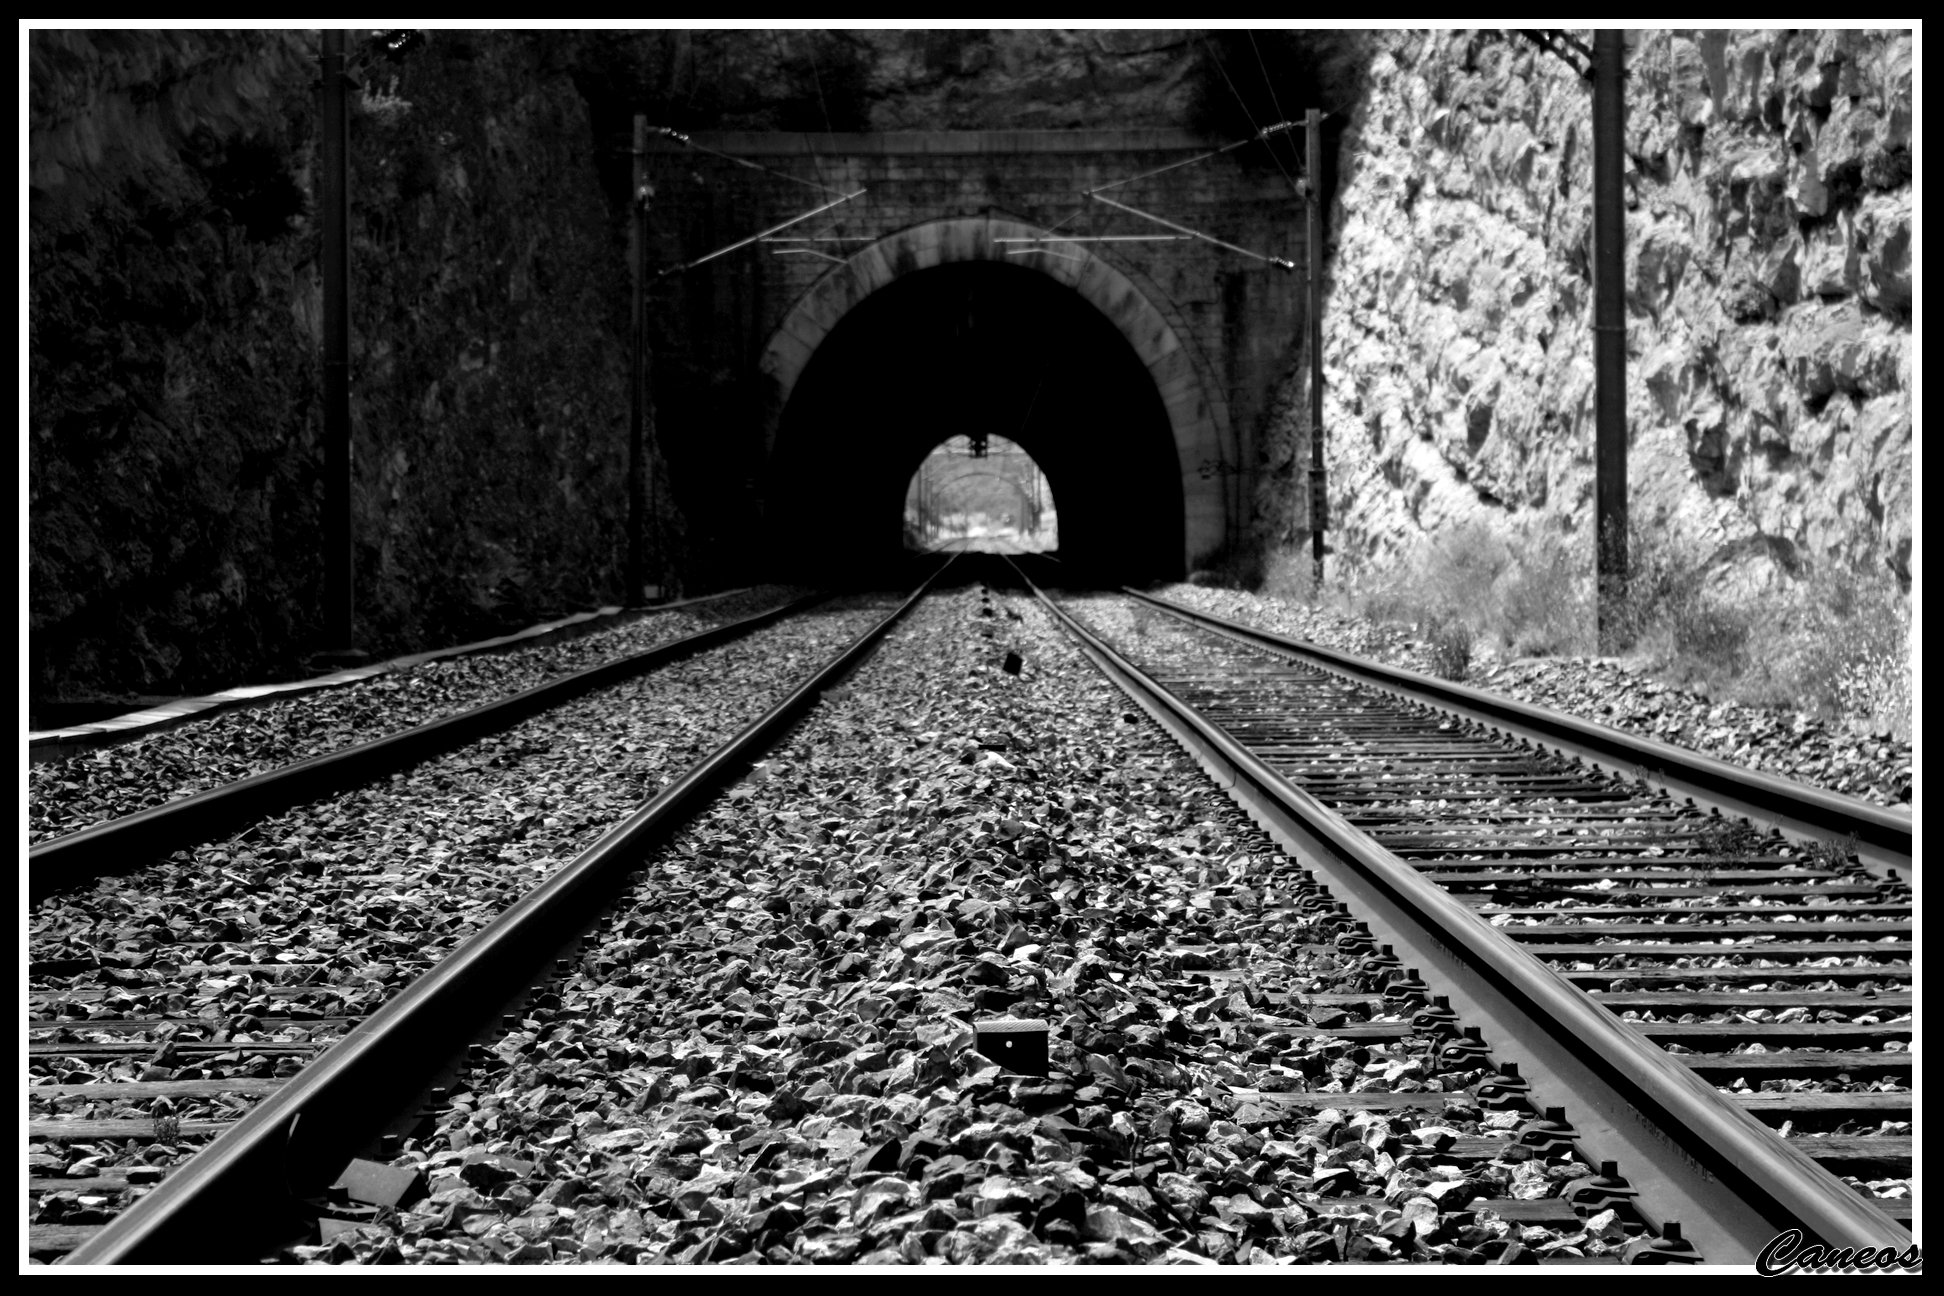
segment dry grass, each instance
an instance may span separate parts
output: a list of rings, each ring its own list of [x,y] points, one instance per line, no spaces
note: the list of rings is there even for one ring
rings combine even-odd
[[[1907,738],[1911,724],[1908,597],[1890,572],[1830,568],[1795,581],[1779,592],[1739,598],[1716,587],[1703,560],[1667,545],[1660,532],[1636,531],[1629,539],[1629,589],[1618,605],[1619,639],[1630,656],[1669,680],[1740,702],[1788,705]],[[1538,532],[1511,542],[1480,526],[1456,531],[1383,572],[1336,567],[1322,589],[1315,587],[1308,551],[1271,552],[1261,564],[1260,595],[1410,627],[1424,641],[1438,673],[1461,680],[1479,654],[1507,657],[1590,655],[1598,650],[1593,554],[1584,538]]]
[[[1464,528],[1424,548],[1407,561],[1383,572],[1340,568],[1320,592],[1315,588],[1308,554],[1271,555],[1262,592],[1382,622],[1408,626],[1425,643],[1435,672],[1461,681],[1484,650],[1500,656],[1554,655],[1589,651],[1592,602],[1590,576],[1579,575],[1558,541],[1546,536],[1518,551],[1486,528]]]
[[[1894,577],[1877,571],[1836,569],[1820,573],[1798,584],[1793,598],[1755,610],[1750,640],[1761,647],[1738,682],[1737,694],[1747,701],[1789,703],[1867,724],[1873,730],[1908,738],[1911,728],[1910,604]]]

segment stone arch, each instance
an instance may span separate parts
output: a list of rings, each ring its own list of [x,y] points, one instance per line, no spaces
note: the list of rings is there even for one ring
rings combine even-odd
[[[1121,334],[1152,378],[1171,430],[1179,468],[1183,507],[1184,571],[1222,546],[1241,523],[1231,516],[1228,481],[1241,467],[1230,462],[1226,403],[1211,397],[1219,388],[1207,380],[1203,364],[1161,304],[1140,289],[1125,273],[1088,251],[1085,244],[1057,242],[1048,245],[1053,255],[1010,257],[996,239],[1048,237],[1047,230],[996,215],[937,219],[910,227],[879,239],[824,275],[791,307],[765,348],[759,363],[765,386],[762,430],[765,459],[772,457],[783,413],[799,378],[820,345],[846,314],[874,293],[906,275],[953,262],[988,261],[1027,266],[1061,283],[1099,311]]]

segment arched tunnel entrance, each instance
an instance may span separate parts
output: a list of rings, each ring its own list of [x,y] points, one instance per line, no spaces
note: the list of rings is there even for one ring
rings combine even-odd
[[[771,553],[788,556],[798,575],[880,571],[903,554],[906,485],[932,448],[948,437],[1009,438],[1037,462],[1059,504],[1060,558],[1078,575],[1091,579],[1139,580],[1181,575],[1184,550],[1182,471],[1169,418],[1150,372],[1120,331],[1082,296],[1045,274],[1000,260],[945,263],[902,275],[849,309],[821,341],[794,385],[778,425],[765,493]]]

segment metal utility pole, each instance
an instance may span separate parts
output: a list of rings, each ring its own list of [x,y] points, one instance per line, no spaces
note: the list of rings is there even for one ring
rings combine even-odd
[[[323,30],[320,55],[321,85],[318,196],[321,249],[324,474],[323,537],[324,559],[322,616],[326,656],[353,652],[354,579],[351,516],[352,453],[348,369],[348,226],[346,33],[342,30]]]
[[[1596,387],[1596,529],[1598,596],[1598,636],[1602,653],[1619,652],[1627,577],[1628,504],[1625,375],[1623,148],[1624,112],[1624,47],[1622,31],[1601,29],[1594,34],[1593,117],[1594,350]]]
[[[650,194],[646,173],[646,149],[649,132],[646,116],[636,115],[633,126],[632,220],[630,231],[632,285],[629,436],[627,482],[627,554],[625,576],[627,587],[623,605],[634,606],[642,600],[646,569],[645,538],[646,490],[645,435],[648,413],[645,282],[648,202]]]
[[[1306,233],[1308,348],[1310,360],[1309,405],[1311,456],[1310,479],[1310,518],[1314,587],[1320,591],[1324,578],[1324,532],[1328,524],[1325,473],[1325,438],[1323,422],[1323,380],[1321,315],[1323,294],[1322,275],[1322,246],[1320,110],[1312,109],[1306,113]]]

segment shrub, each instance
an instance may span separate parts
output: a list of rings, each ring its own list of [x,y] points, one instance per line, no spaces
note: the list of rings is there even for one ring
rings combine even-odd
[[[1514,553],[1492,528],[1475,524],[1458,528],[1448,536],[1419,550],[1419,586],[1430,600],[1443,607],[1449,617],[1471,618],[1490,608],[1493,588],[1514,563]]]
[[[1693,590],[1683,598],[1668,605],[1665,611],[1676,651],[1716,668],[1739,672],[1745,661],[1745,652],[1755,615],[1750,608]]]
[[[1516,548],[1510,568],[1498,579],[1491,627],[1506,649],[1518,656],[1553,656],[1590,652],[1595,648],[1592,565],[1592,555],[1558,534],[1549,532],[1527,537],[1526,543]]]
[[[1702,823],[1700,830],[1696,835],[1691,848],[1697,854],[1730,861],[1738,855],[1758,853],[1764,840],[1747,820],[1739,817],[1730,818],[1714,815]]]
[[[1473,643],[1473,632],[1463,620],[1453,619],[1434,619],[1426,625],[1424,631],[1433,672],[1442,678],[1455,681],[1465,681],[1469,672]]]
[[[1259,592],[1262,597],[1302,603],[1314,603],[1321,594],[1314,579],[1314,560],[1311,551],[1305,547],[1271,550],[1263,559],[1263,578]]]
[[[1889,573],[1865,567],[1829,567],[1798,584],[1791,598],[1772,607],[1755,633],[1763,648],[1740,692],[1750,700],[1784,701],[1906,738],[1910,732],[1912,683],[1909,656],[1909,609],[1899,581]]]
[[[1675,679],[1747,702],[1789,705],[1907,737],[1912,723],[1908,603],[1899,580],[1888,571],[1828,566],[1767,595],[1738,597],[1710,586],[1708,561],[1681,548],[1665,530],[1635,528],[1629,535],[1628,582],[1612,610],[1618,647]],[[1465,527],[1378,573],[1335,562],[1324,587],[1315,587],[1307,548],[1266,554],[1260,591],[1268,597],[1325,606],[1374,621],[1413,626],[1425,641],[1437,674],[1464,679],[1481,641],[1519,655],[1586,653],[1598,649],[1593,551],[1584,538],[1539,531],[1508,541],[1482,527]]]
[[[1665,531],[1643,529],[1631,519],[1627,545],[1626,581],[1623,589],[1603,600],[1613,621],[1611,640],[1623,651],[1659,630],[1667,630],[1672,637],[1696,644],[1712,640],[1708,630],[1698,623],[1692,632],[1675,630],[1676,623],[1692,617],[1708,620],[1701,588],[1703,573],[1701,563],[1669,546]]]

